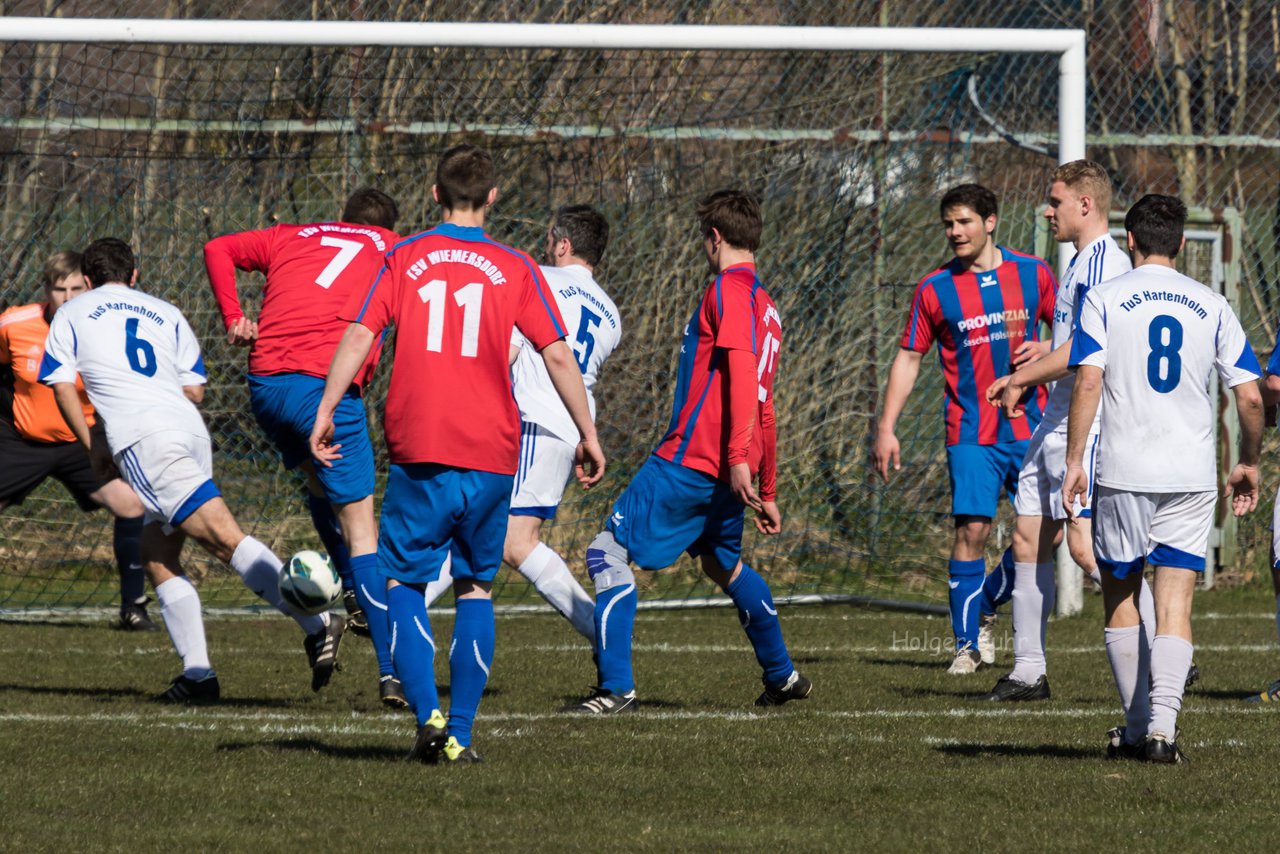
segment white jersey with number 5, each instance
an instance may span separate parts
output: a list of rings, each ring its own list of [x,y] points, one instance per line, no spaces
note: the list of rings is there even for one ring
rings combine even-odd
[[[62,305],[51,322],[39,379],[44,383],[73,382],[79,372],[90,400],[105,422],[109,447],[116,455],[148,435],[163,431],[183,431],[208,438],[207,430],[198,409],[183,395],[183,387],[205,384],[206,376],[198,341],[182,313],[173,304],[123,285],[109,284],[95,288]]]
[[[1227,388],[1258,379],[1262,371],[1237,318],[1223,295],[1165,265],[1147,264],[1091,290],[1086,299],[1071,349],[1070,366],[1092,365],[1103,369],[1101,449],[1096,474],[1097,483],[1114,489],[1160,493],[1216,491],[1216,435],[1211,380],[1215,370]]]
[[[619,344],[622,332],[620,318],[616,305],[603,290],[586,267],[577,264],[564,267],[541,266],[541,270],[548,282],[566,326],[566,341],[573,351],[582,373],[592,417],[596,415],[592,391],[603,363]],[[577,429],[555,390],[541,357],[519,332],[514,331],[511,344],[521,349],[512,367],[513,388],[522,421],[537,424],[567,442],[577,444],[579,436]]]

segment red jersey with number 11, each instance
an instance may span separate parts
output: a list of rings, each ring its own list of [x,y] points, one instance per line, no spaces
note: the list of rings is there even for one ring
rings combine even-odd
[[[514,326],[539,350],[565,336],[565,327],[547,283],[531,256],[490,239],[481,228],[446,223],[402,241],[388,255],[383,269],[371,287],[355,294],[341,316],[363,325],[377,335],[393,322],[396,327],[395,352],[385,411],[385,435],[392,463],[433,463],[500,474],[516,473],[520,438],[519,415],[512,390],[508,351]]]
[[[236,289],[235,269],[262,272],[267,276],[258,321],[259,333],[249,355],[249,372],[256,375],[297,373],[324,378],[347,324],[338,315],[354,293],[363,293],[382,267],[384,256],[399,239],[398,234],[376,226],[330,222],[305,225],[278,225],[271,228],[226,235],[207,242],[204,252],[207,272],[228,329],[243,316]],[[377,347],[355,378],[355,385],[364,386],[377,361]]]

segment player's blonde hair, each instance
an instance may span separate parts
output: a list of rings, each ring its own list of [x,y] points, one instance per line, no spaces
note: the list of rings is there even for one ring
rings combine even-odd
[[[45,261],[41,274],[44,287],[50,288],[69,276],[82,272],[82,257],[80,253],[69,250],[64,250],[55,253]]]
[[[1113,190],[1111,180],[1106,170],[1098,163],[1085,159],[1079,159],[1057,166],[1051,180],[1056,183],[1060,181],[1077,194],[1091,197],[1104,219],[1111,208]]]

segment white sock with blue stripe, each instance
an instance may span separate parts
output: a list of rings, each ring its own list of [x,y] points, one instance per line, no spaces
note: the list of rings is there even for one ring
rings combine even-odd
[[[582,587],[559,554],[540,541],[517,569],[530,582],[541,596],[572,624],[574,628],[590,642],[594,643],[595,635],[594,615],[595,603]]]

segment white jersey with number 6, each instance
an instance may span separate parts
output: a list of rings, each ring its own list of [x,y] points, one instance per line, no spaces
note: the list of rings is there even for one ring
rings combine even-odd
[[[603,290],[586,267],[577,264],[564,267],[541,266],[566,326],[566,341],[573,351],[582,372],[591,414],[595,417],[595,404],[592,391],[602,365],[620,342],[622,332],[620,318],[616,305]],[[522,421],[537,424],[564,440],[576,445],[579,437],[577,429],[555,390],[541,357],[519,332],[514,331],[511,344],[521,349],[512,367],[513,388]]]
[[[1100,485],[1127,491],[1166,493],[1216,490],[1216,433],[1210,381],[1215,370],[1227,388],[1258,379],[1262,371],[1236,315],[1222,295],[1171,268],[1148,263],[1089,291],[1071,349],[1070,366],[1092,365],[1103,369],[1101,446],[1095,481]]]
[[[183,395],[183,386],[203,385],[207,380],[198,341],[182,313],[173,304],[123,285],[108,283],[65,303],[56,313],[51,324],[39,377],[42,383],[74,382],[78,371],[91,401],[105,422],[109,447],[116,455],[146,436],[162,431],[181,431],[209,437],[199,410]]]

